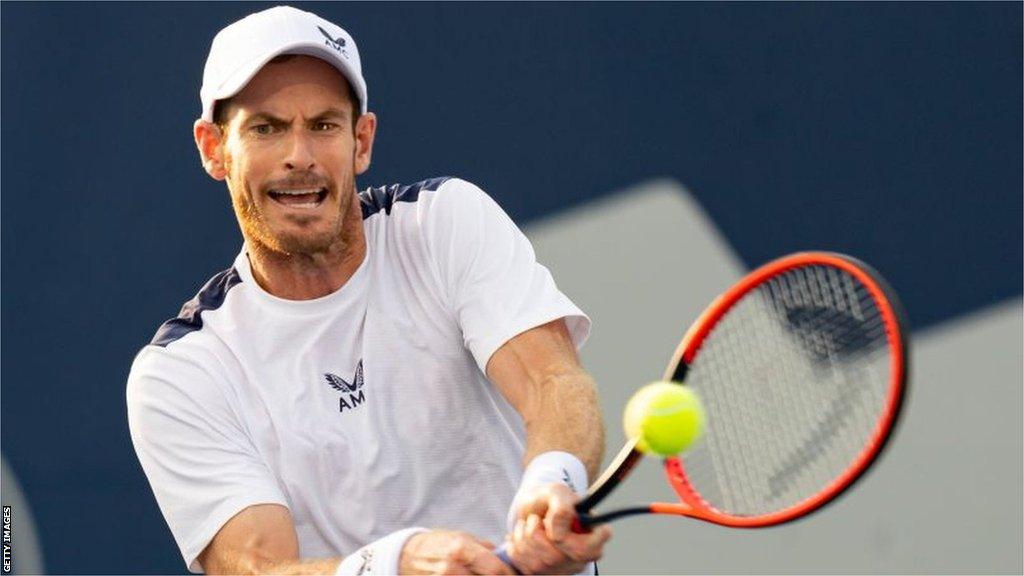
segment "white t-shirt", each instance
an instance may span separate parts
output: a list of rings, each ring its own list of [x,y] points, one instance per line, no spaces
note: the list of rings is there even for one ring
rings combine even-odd
[[[521,478],[525,436],[521,418],[483,374],[489,358],[502,344],[521,332],[563,317],[577,347],[585,341],[591,322],[556,286],[548,270],[537,262],[530,243],[498,205],[476,186],[459,179],[438,178],[411,185],[369,189],[360,193],[367,243],[366,259],[340,291],[312,301],[288,301],[268,294],[254,281],[244,249],[230,269],[213,277],[173,320],[166,322],[134,361],[127,385],[128,418],[134,446],[163,514],[191,571],[201,571],[196,558],[226,521],[251,504],[278,503],[291,510],[303,558],[342,556],[395,530],[414,525],[463,530],[500,544],[504,536],[507,510]]]

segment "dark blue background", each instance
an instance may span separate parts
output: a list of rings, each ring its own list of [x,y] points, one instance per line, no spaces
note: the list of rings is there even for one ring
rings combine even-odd
[[[456,174],[483,185],[520,223],[653,177],[672,176],[688,186],[750,266],[795,249],[822,248],[852,253],[874,264],[900,291],[916,328],[1022,293],[1022,8],[1020,3],[894,4],[321,4],[305,6],[349,29],[360,44],[373,108],[381,120],[374,165],[360,185],[414,181],[441,174]],[[225,190],[201,171],[190,135],[206,51],[215,32],[230,21],[271,4],[2,4],[2,257],[3,453],[20,478],[36,514],[48,569],[54,572],[180,572],[184,568],[132,452],[124,415],[124,382],[133,354],[205,279],[228,265],[241,244]]]

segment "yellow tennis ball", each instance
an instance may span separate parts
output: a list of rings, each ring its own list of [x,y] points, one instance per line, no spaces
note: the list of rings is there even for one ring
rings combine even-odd
[[[677,454],[687,449],[701,435],[705,418],[703,406],[695,392],[688,387],[675,383],[662,381],[648,384],[637,391],[628,402],[624,414],[624,428],[628,438],[640,438],[636,448],[644,453],[665,456]]]

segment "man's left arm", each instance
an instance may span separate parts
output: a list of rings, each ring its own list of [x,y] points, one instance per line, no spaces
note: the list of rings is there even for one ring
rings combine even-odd
[[[527,572],[556,573],[575,573],[585,569],[585,563],[599,558],[605,541],[610,537],[609,528],[601,527],[590,534],[572,534],[571,527],[575,514],[574,505],[580,493],[586,490],[588,481],[598,473],[604,450],[604,429],[594,381],[581,366],[572,340],[563,320],[559,319],[519,334],[500,347],[487,362],[487,376],[524,419],[527,441],[524,463],[527,469],[524,482],[514,502],[516,525],[510,537],[510,553],[518,568]]]
[[[487,376],[523,418],[527,434],[527,445],[524,460],[526,464],[542,453],[550,451],[563,451],[574,455],[582,461],[590,479],[598,472],[604,452],[604,430],[601,412],[593,379],[580,365],[575,347],[562,319],[526,331],[511,339],[497,350],[487,364]]]
[[[461,329],[464,343],[477,364],[524,419],[527,435],[526,468],[510,522],[512,556],[522,570],[546,573],[576,572],[586,566],[580,560],[596,558],[609,534],[606,527],[587,535],[570,534],[576,496],[585,491],[590,477],[597,472],[604,449],[602,424],[593,381],[581,367],[575,349],[588,335],[590,320],[557,287],[549,271],[539,263],[529,241],[512,220],[482,189],[464,180],[450,177],[417,195],[415,221],[441,297]]]

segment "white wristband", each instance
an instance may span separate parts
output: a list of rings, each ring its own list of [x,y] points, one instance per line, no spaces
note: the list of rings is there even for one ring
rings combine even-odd
[[[514,498],[508,514],[508,529],[510,533],[514,528],[519,501],[529,492],[541,485],[555,483],[566,485],[579,496],[585,495],[588,485],[588,478],[586,469],[582,462],[574,455],[564,451],[550,451],[541,454],[532,459],[524,472],[518,491]]]
[[[335,572],[336,576],[399,575],[399,561],[405,544],[413,535],[427,531],[425,528],[415,527],[400,530],[392,533],[355,551],[344,558]]]

